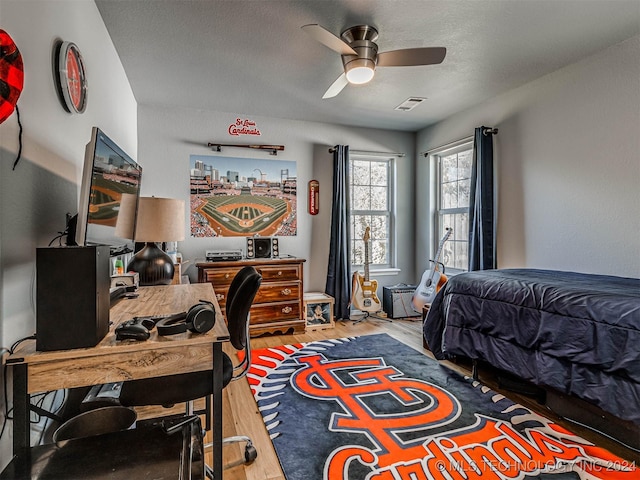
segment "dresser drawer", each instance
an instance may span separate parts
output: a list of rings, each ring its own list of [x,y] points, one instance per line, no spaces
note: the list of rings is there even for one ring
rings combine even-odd
[[[299,301],[302,295],[300,282],[280,283],[265,283],[263,282],[260,287],[253,302],[254,304],[286,301],[293,300]]]
[[[253,302],[254,304],[286,301],[291,300],[299,300],[301,293],[301,289],[300,282],[291,282],[287,283],[262,283],[260,288],[255,297]],[[220,307],[224,312],[226,308],[226,303],[229,286],[220,286],[214,284],[215,294]]]
[[[300,302],[296,301],[285,302],[262,305],[253,305],[250,311],[250,319],[251,325],[269,323],[290,319],[299,319],[301,316]]]
[[[231,283],[236,274],[241,268],[235,267],[230,268],[206,269],[202,272],[204,276],[204,281],[212,283],[216,292],[221,287],[228,287]]]
[[[256,268],[262,276],[262,282],[278,281],[300,280],[299,268],[294,265],[282,265],[278,266],[261,266]]]

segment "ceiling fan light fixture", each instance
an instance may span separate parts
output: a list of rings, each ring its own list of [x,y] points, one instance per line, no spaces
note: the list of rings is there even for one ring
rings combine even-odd
[[[345,65],[345,72],[348,82],[352,84],[363,84],[367,83],[373,79],[375,72],[375,62],[364,58],[360,58],[350,62]]]
[[[364,84],[369,82],[374,76],[374,70],[369,67],[356,67],[349,70],[346,74],[347,80],[352,84]]]

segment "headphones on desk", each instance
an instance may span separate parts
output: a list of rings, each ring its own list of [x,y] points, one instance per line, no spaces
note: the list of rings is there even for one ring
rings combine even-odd
[[[156,323],[158,335],[167,336],[186,332],[187,330],[196,333],[206,333],[214,327],[216,319],[216,315],[215,308],[212,302],[200,300],[198,304],[193,305],[187,312],[180,313],[164,318]]]

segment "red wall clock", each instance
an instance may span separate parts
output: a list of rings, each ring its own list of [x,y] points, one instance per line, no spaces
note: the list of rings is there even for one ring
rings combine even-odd
[[[83,113],[86,109],[88,88],[84,63],[78,47],[73,42],[61,42],[57,47],[55,58],[56,72],[56,82],[63,107],[70,113]]]

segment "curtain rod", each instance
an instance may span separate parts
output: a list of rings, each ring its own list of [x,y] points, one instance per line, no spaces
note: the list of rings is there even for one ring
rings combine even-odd
[[[362,155],[383,156],[387,156],[404,157],[406,153],[383,152],[370,151],[354,150],[350,150],[350,154],[351,153],[358,155]],[[334,153],[336,149],[332,148],[328,148],[329,153]]]
[[[430,149],[419,154],[426,157],[432,152],[437,150],[441,150],[456,146],[459,144],[465,143],[471,140],[475,137],[473,136],[469,136],[462,139],[452,142]],[[498,134],[498,128],[490,128],[486,127],[488,128],[483,129],[482,133],[486,136],[490,134]]]
[[[474,139],[474,136],[468,136],[468,137],[444,144],[437,147],[432,148],[426,151],[420,152],[419,156],[420,155],[427,157],[432,151],[442,150],[455,147],[461,144],[465,143]]]

